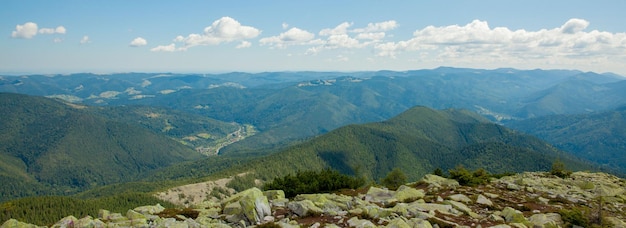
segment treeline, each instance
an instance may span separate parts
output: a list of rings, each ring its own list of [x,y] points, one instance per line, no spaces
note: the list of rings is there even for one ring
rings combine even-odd
[[[128,210],[140,206],[160,204],[165,207],[175,207],[170,203],[160,200],[149,194],[143,193],[125,193],[113,196],[88,199],[79,199],[75,197],[57,196],[51,196],[29,197],[18,199],[0,204],[0,221],[5,221],[12,218],[24,222],[40,225],[50,226],[62,218],[71,215],[80,218],[87,216],[97,217],[99,209],[105,209],[114,212],[124,213]]]
[[[325,169],[320,171],[298,171],[293,175],[289,174],[281,178],[277,178],[270,182],[265,184],[263,188],[266,190],[283,190],[286,197],[293,197],[299,194],[304,194],[321,193],[335,191],[341,189],[355,189],[365,184],[365,179],[354,177],[342,174],[338,171],[329,169]]]

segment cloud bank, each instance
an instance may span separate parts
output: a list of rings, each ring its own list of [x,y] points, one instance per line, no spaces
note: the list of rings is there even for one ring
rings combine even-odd
[[[174,39],[174,43],[167,45],[161,45],[151,49],[151,51],[184,51],[195,46],[214,45],[236,41],[243,41],[247,39],[251,39],[257,37],[262,31],[258,29],[250,26],[245,26],[236,20],[230,17],[223,17],[211,23],[211,26],[206,27],[201,34],[193,33],[186,36],[179,35]],[[247,46],[247,42],[242,45],[241,44],[237,47],[243,47]],[[176,47],[176,43],[180,44],[180,47]]]
[[[59,26],[55,28],[43,28],[39,29],[38,25],[36,23],[32,22],[27,22],[21,25],[16,25],[16,26],[15,30],[11,33],[11,37],[14,38],[27,39],[31,39],[37,35],[38,34],[65,34],[67,29],[63,26]]]

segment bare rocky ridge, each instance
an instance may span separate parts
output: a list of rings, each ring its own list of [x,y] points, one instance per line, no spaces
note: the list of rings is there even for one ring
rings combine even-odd
[[[159,205],[139,207],[122,214],[101,210],[97,218],[87,217],[79,219],[69,216],[59,221],[54,227],[242,227],[253,226],[278,227],[499,227],[570,227],[575,226],[626,227],[626,180],[604,173],[575,172],[566,178],[560,178],[544,172],[527,172],[492,180],[489,184],[474,187],[460,186],[457,181],[427,174],[421,181],[404,185],[394,191],[377,187],[355,190],[344,190],[336,193],[302,194],[290,199],[285,198],[282,190],[262,191],[256,188],[246,190],[221,200],[211,198],[184,210],[166,209]],[[8,220],[1,227],[25,227],[29,225],[15,220]]]

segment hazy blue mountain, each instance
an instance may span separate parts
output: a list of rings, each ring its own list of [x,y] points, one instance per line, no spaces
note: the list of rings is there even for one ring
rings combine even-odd
[[[254,136],[225,148],[224,153],[234,152],[253,151],[307,138],[349,124],[386,120],[416,105],[438,109],[461,108],[475,111],[494,121],[516,120],[547,115],[585,113],[610,109],[626,104],[626,81],[620,76],[568,70],[521,70],[506,68],[491,70],[442,67],[431,70],[352,72],[298,72],[232,73],[207,75],[201,74],[143,74],[135,73],[104,75],[80,74],[65,76],[49,76],[1,77],[0,90],[58,97],[85,104],[100,105],[138,105],[166,107],[209,117],[223,121],[254,125],[260,132]],[[62,86],[71,79],[72,83]]]

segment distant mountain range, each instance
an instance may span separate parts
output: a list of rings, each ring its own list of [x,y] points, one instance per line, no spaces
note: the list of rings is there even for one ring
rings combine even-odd
[[[345,126],[267,156],[243,162],[239,164],[232,163],[231,167],[213,172],[240,173],[246,172],[255,173],[259,178],[268,180],[300,170],[317,170],[325,168],[332,168],[348,174],[361,176],[378,181],[394,168],[399,168],[405,172],[410,180],[416,180],[438,168],[448,170],[461,165],[469,169],[483,168],[492,173],[550,170],[552,164],[558,160],[564,162],[569,169],[582,170],[595,170],[594,165],[557,149],[535,137],[517,132],[491,122],[472,111],[452,109],[444,110],[436,110],[419,106],[410,109],[387,121]],[[214,159],[191,162],[166,168],[158,172],[159,178],[192,177],[196,174],[187,172],[192,169],[204,169],[216,164]]]
[[[593,161],[604,166],[608,169],[617,170],[619,173],[626,174],[626,106],[620,108],[607,111],[588,114],[554,115],[535,118],[507,123],[507,126],[536,136],[552,144],[556,147],[562,150],[567,151],[576,156]]]
[[[605,171],[626,173],[623,145],[626,133],[619,126],[626,118],[622,113],[626,100],[626,81],[621,76],[562,70],[468,69],[443,67],[437,69],[399,72],[389,71],[344,73],[332,72],[304,72],[234,73],[214,75],[129,73],[105,75],[87,74],[53,75],[0,76],[0,91],[58,98],[66,101],[6,93],[0,94],[0,176],[3,187],[3,195],[8,198],[40,194],[67,194],[107,184],[127,181],[196,178],[221,172],[232,173],[254,170],[264,178],[271,178],[300,169],[318,169],[329,167],[377,180],[394,167],[402,168],[413,180],[439,167],[445,171],[460,164],[472,169],[481,167],[493,172],[514,172],[532,170],[546,170],[555,159],[561,159],[572,168],[593,169],[593,165],[568,153],[602,164]],[[532,134],[553,144],[555,148],[536,138],[510,130],[505,125]],[[205,157],[211,151],[219,152],[221,156]]]
[[[192,148],[181,143],[183,136],[201,132],[223,138],[237,127],[230,124],[204,118],[179,113],[165,109],[140,107],[88,107],[46,98],[16,94],[0,93],[0,157],[1,201],[14,197],[41,194],[66,194],[102,185],[135,180],[151,171],[184,161],[196,160],[204,157]]]
[[[77,103],[95,105],[140,105],[165,107],[198,114],[223,121],[254,125],[260,131],[257,135],[224,148],[223,153],[252,153],[323,133],[348,124],[363,123],[388,119],[414,106],[419,105],[436,109],[461,108],[475,111],[492,120],[498,122],[557,114],[577,114],[612,109],[626,104],[626,79],[617,75],[564,70],[528,70],[504,69],[488,70],[442,67],[437,69],[396,72],[388,71],[343,73],[339,72],[299,72],[235,73],[208,75],[202,74],[164,74],[130,73],[105,75],[85,74],[55,75],[1,76],[0,81],[0,91],[63,98]]]

